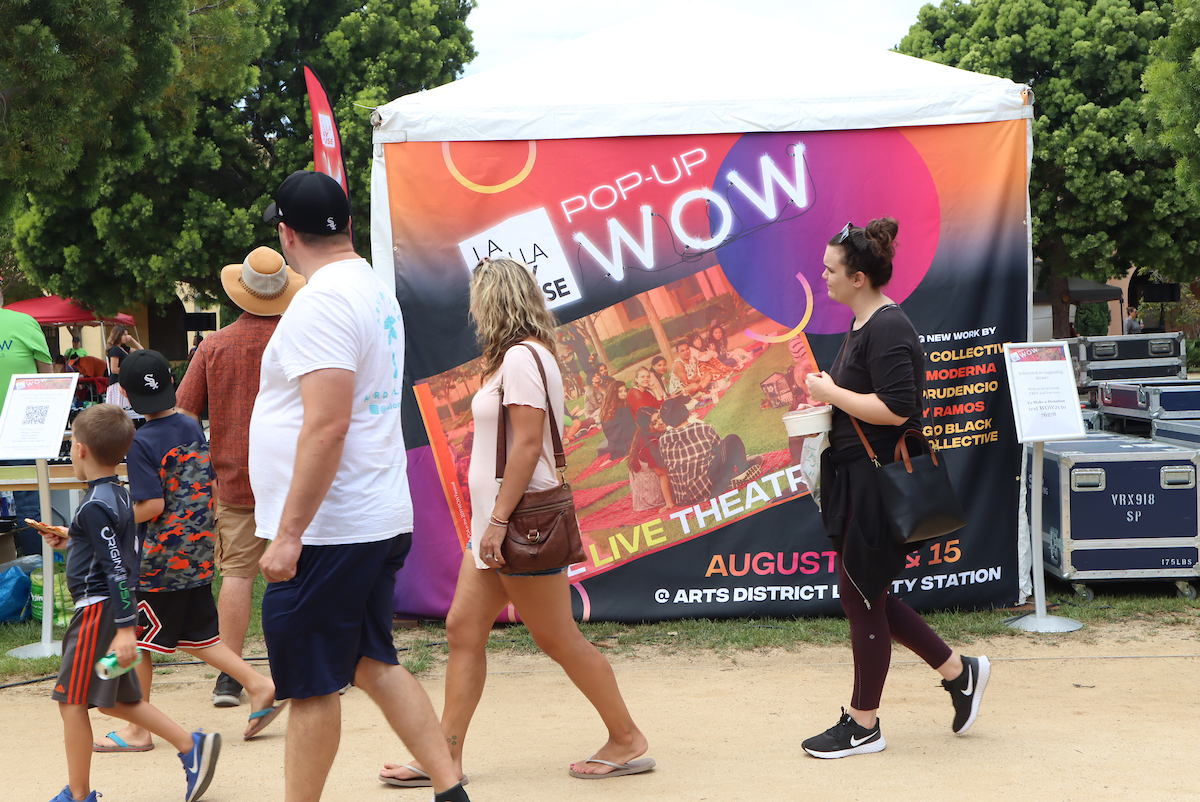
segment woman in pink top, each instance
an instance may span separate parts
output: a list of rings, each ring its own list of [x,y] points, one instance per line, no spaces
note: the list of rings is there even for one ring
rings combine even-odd
[[[456,767],[466,784],[461,757],[467,730],[483,692],[487,670],[485,646],[493,623],[511,602],[541,649],[559,664],[596,710],[608,730],[608,739],[590,758],[571,765],[570,775],[582,779],[610,778],[648,771],[655,761],[642,757],[649,744],[630,716],[607,659],[581,634],[572,615],[569,579],[564,568],[524,575],[503,575],[497,569],[505,563],[501,550],[509,516],[527,490],[543,490],[558,484],[549,421],[562,421],[564,401],[563,380],[554,352],[556,323],[527,265],[510,259],[484,259],[475,267],[470,287],[470,313],[475,321],[484,362],[483,382],[471,405],[477,431],[469,473],[472,503],[471,550],[464,555],[447,624],[449,655],[442,726]],[[415,763],[386,766],[380,776],[385,783],[403,786],[430,786],[426,773]],[[506,407],[511,430],[502,484],[495,483],[496,445],[501,403]],[[530,343],[546,374],[551,410],[546,410],[546,392],[531,349],[517,346]]]

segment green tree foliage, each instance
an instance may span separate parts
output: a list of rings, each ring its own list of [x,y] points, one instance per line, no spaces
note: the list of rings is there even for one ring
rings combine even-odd
[[[1077,307],[1075,318],[1075,326],[1077,333],[1081,336],[1102,336],[1108,333],[1111,323],[1111,312],[1108,303],[1083,303]]]
[[[1192,273],[1200,249],[1200,207],[1176,186],[1172,158],[1154,135],[1149,135],[1141,77],[1149,61],[1152,44],[1168,32],[1172,6],[1144,0],[945,0],[940,6],[926,5],[898,49],[903,53],[1028,84],[1035,90],[1031,192],[1034,252],[1048,268],[1056,337],[1068,335],[1066,277],[1079,276],[1100,280],[1125,275],[1132,266],[1152,267],[1175,278]]]
[[[1174,18],[1167,36],[1157,42],[1152,51],[1153,59],[1143,78],[1151,110],[1162,127],[1161,140],[1178,158],[1177,174],[1180,184],[1196,198],[1200,198],[1200,0],[1177,0],[1174,4]]]
[[[279,183],[292,171],[312,167],[311,119],[300,63],[309,62],[324,81],[339,119],[350,186],[356,209],[355,233],[361,250],[367,244],[371,142],[370,111],[353,104],[377,105],[405,93],[451,81],[474,55],[465,21],[472,0],[327,0],[318,4],[299,0],[209,0],[207,15],[192,15],[188,46],[180,47],[184,66],[168,97],[177,96],[181,111],[172,129],[151,121],[152,146],[140,163],[112,169],[93,197],[33,194],[15,223],[18,257],[27,274],[50,291],[82,300],[106,312],[136,301],[173,299],[177,281],[189,284],[203,300],[221,300],[219,268],[239,261],[258,244],[278,246],[273,231],[262,223],[261,214]],[[205,44],[222,48],[222,67],[200,51]]]
[[[182,67],[178,44],[187,28],[186,5],[179,0],[0,0],[0,210],[21,190],[60,188],[66,175],[79,173],[73,184],[89,184],[108,162],[140,159],[151,146],[147,120],[161,114],[164,96]]]

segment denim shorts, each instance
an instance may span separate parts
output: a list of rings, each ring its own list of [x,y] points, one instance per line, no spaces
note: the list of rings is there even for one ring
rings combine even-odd
[[[503,574],[503,576],[514,577],[532,577],[557,575],[566,571],[567,567],[562,567],[540,571],[523,573]],[[468,553],[472,550],[473,539],[469,539],[466,546]],[[499,569],[490,568],[486,570],[497,570]]]

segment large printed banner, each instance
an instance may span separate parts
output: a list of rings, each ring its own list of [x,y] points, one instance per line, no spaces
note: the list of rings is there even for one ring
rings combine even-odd
[[[926,347],[926,433],[943,451],[971,521],[965,529],[922,545],[893,589],[917,609],[1006,605],[1017,597],[1015,548],[1019,458],[1002,359],[1002,343],[1025,338],[1027,296],[1026,125],[1025,121],[883,130],[506,142],[385,144],[397,288],[407,332],[406,440],[418,517],[415,550],[398,583],[397,609],[407,615],[440,616],[447,611],[472,516],[467,476],[474,442],[470,403],[482,377],[467,307],[470,272],[481,256],[511,256],[529,264],[559,320],[559,349],[567,390],[567,475],[574,489],[588,559],[570,569],[577,616],[598,620],[838,613],[836,556],[822,526],[799,443],[789,444],[783,413],[809,407],[803,376],[831,365],[852,314],[828,298],[821,277],[825,243],[847,223],[894,215],[900,222],[894,277],[885,290],[911,317]]]

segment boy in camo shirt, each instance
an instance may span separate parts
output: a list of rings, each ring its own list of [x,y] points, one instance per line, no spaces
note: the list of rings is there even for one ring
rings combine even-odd
[[[273,680],[258,673],[220,641],[217,611],[211,590],[214,573],[214,505],[212,489],[214,474],[203,429],[194,419],[176,412],[173,378],[168,361],[157,351],[145,349],[130,354],[122,364],[122,385],[133,409],[147,418],[146,423],[137,430],[126,461],[134,516],[141,528],[142,548],[139,591],[138,647],[143,651],[170,654],[178,649],[232,676],[248,691],[253,711],[243,737],[249,740],[277,717],[286,704],[275,705]],[[150,732],[131,724],[94,744],[95,752],[145,751],[154,748]],[[149,700],[152,672],[149,654],[136,666],[145,699]]]

